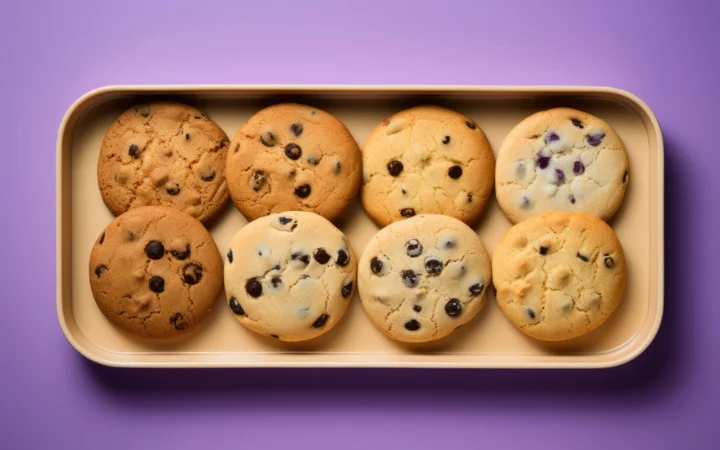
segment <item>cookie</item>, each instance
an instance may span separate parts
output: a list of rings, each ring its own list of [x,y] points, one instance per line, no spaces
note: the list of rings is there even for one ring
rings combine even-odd
[[[138,206],[159,205],[175,207],[204,222],[210,220],[225,204],[229,196],[225,179],[225,165],[229,140],[222,129],[199,110],[183,104],[163,102],[137,105],[127,110],[111,125],[102,142],[97,169],[98,181],[103,201],[116,216]]]
[[[317,213],[330,220],[334,219],[350,204],[357,194],[361,179],[361,159],[358,145],[344,124],[329,113],[314,107],[297,104],[278,104],[264,109],[255,114],[237,131],[231,142],[227,168],[228,184],[231,197],[239,210],[247,219],[252,220],[274,213],[289,211],[307,211]]]
[[[366,211],[379,226],[383,227],[395,221],[419,214],[445,214],[471,224],[478,219],[490,196],[494,180],[494,157],[489,143],[484,133],[475,122],[459,113],[436,106],[419,106],[399,112],[388,118],[375,128],[363,146],[363,170],[362,203]]]
[[[358,286],[363,307],[376,326],[391,338],[406,342],[425,342],[439,339],[446,336],[475,317],[484,305],[491,280],[491,267],[490,258],[478,235],[464,223],[451,217],[439,215],[421,215],[394,223],[381,230],[370,240],[359,262]]]
[[[626,278],[626,264],[621,244],[612,230],[604,221],[587,214],[558,211],[535,216],[510,228],[495,248],[492,259],[492,266],[498,304],[512,324],[531,337],[547,341],[567,340],[586,334],[601,325],[615,309],[623,296]]]
[[[567,108],[556,108],[536,113],[525,119],[512,130],[504,141],[498,154],[496,169],[496,197],[503,211],[512,222],[516,223],[536,214],[552,210],[564,210],[585,213],[607,220],[614,214],[622,202],[629,180],[627,154],[619,136],[606,122],[585,112]]]
[[[252,331],[284,341],[303,341],[319,336],[334,327],[345,313],[354,291],[357,267],[356,257],[342,232],[321,216],[307,212],[287,212],[266,216],[249,223],[235,235],[226,254],[225,269],[225,290],[230,310],[239,322]]]
[[[148,206],[135,208],[115,218],[105,229],[95,243],[90,256],[89,275],[92,293],[101,311],[112,323],[134,333],[150,337],[165,337],[177,335],[191,328],[206,316],[216,299],[222,292],[222,258],[210,234],[198,220],[175,208],[159,206]]]

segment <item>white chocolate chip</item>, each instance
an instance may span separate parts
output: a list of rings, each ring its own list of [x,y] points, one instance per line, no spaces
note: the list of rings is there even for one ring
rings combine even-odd
[[[396,118],[389,123],[386,127],[385,132],[388,136],[396,133],[400,131],[405,128],[408,124],[408,120],[403,118]]]

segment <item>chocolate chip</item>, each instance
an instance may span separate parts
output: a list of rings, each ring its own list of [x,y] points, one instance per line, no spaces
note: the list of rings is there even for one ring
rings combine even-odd
[[[296,144],[292,143],[289,143],[285,148],[285,152],[286,156],[292,160],[296,160],[300,158],[302,155],[302,150],[300,146]]]
[[[248,280],[247,279],[245,287],[247,293],[251,296],[255,298],[260,297],[263,293],[262,285],[260,281],[256,278],[252,278]]]
[[[304,254],[300,252],[296,252],[291,255],[291,259],[294,260],[298,260],[302,262],[307,265],[310,261],[310,256],[306,254]]]
[[[412,320],[407,321],[404,326],[408,331],[415,331],[419,330],[421,326],[419,322],[414,319],[410,319]]]
[[[349,256],[348,254],[345,250],[341,249],[337,252],[336,264],[341,267],[346,267],[349,262]]]
[[[298,123],[295,123],[290,126],[290,129],[295,136],[299,136],[301,135],[303,131],[303,127],[302,124]]]
[[[263,145],[267,147],[272,147],[274,146],[276,141],[275,139],[275,135],[271,132],[266,132],[266,133],[260,135],[260,140]]]
[[[309,156],[307,159],[308,163],[312,165],[318,165],[319,163],[319,159],[314,156]]]
[[[401,277],[403,282],[406,286],[411,288],[416,286],[418,282],[418,275],[414,271],[409,269],[406,269],[401,272]]]
[[[159,241],[153,240],[146,244],[145,248],[145,252],[150,259],[157,260],[163,257],[165,253],[164,245]]]
[[[309,196],[311,192],[311,188],[309,184],[304,184],[295,188],[294,192],[296,196],[300,197],[301,198],[305,198]]]
[[[280,225],[286,225],[292,221],[292,218],[282,216],[278,218]]]
[[[105,233],[103,232],[100,237],[98,242],[101,246],[103,244],[105,237]]]
[[[550,132],[546,134],[545,138],[545,142],[548,143],[549,143],[560,140],[560,138],[557,134],[553,132]]]
[[[461,176],[462,176],[463,171],[461,166],[457,165],[454,165],[450,167],[448,171],[448,175],[453,179],[457,179]]]
[[[197,115],[194,115],[194,119],[199,120],[201,119],[201,116]]]
[[[271,279],[271,283],[274,288],[277,288],[281,283],[282,285],[282,279],[279,277],[274,277]]]
[[[580,160],[574,162],[573,167],[573,172],[575,175],[579,175],[583,174],[585,170],[585,166]]]
[[[447,144],[449,143],[451,139],[449,135],[446,135],[443,140],[442,142],[443,144]]]
[[[175,182],[170,182],[166,184],[166,192],[170,195],[175,195],[179,194],[180,191],[180,187],[179,183]]]
[[[351,281],[342,287],[341,293],[344,298],[348,298],[351,295],[353,287],[353,282]]]
[[[331,258],[331,256],[326,252],[324,248],[319,248],[315,250],[314,249],[313,255],[314,259],[320,264],[326,264]]]
[[[330,317],[326,314],[322,314],[313,322],[312,327],[317,328],[323,327],[327,321],[327,319]]]
[[[422,311],[422,307],[419,305],[415,305],[414,304],[413,309],[416,312],[420,312]]]
[[[444,241],[443,246],[446,248],[452,248],[455,246],[455,242],[450,238],[445,238]]]
[[[200,282],[203,275],[202,270],[203,272],[202,266],[194,263],[186,264],[183,270],[183,278],[185,282],[190,285],[194,285]]]
[[[264,171],[259,170],[259,171],[254,172],[250,181],[250,185],[253,191],[258,191],[266,184],[267,180]]]
[[[151,111],[151,110],[150,106],[145,106],[140,110],[140,114],[144,117],[148,117],[150,115]]]
[[[128,242],[129,241],[135,241],[136,237],[135,233],[133,231],[129,231],[127,235]]]
[[[404,195],[408,194],[407,193],[407,191],[405,189],[401,189],[401,193]]]
[[[602,140],[605,136],[605,132],[604,131],[600,131],[599,133],[592,135],[588,135],[587,140],[588,144],[592,146],[599,146]]]
[[[108,270],[108,268],[106,265],[102,264],[99,264],[94,270],[94,272],[97,278],[99,278],[100,277],[102,272]]]
[[[390,175],[395,177],[399,175],[403,170],[404,166],[403,166],[402,162],[401,162],[397,160],[391,160],[387,165],[387,169],[390,174]]]
[[[475,283],[469,287],[469,291],[472,296],[476,296],[481,294],[484,288],[484,282],[480,281],[480,282]]]
[[[565,177],[565,176],[564,172],[560,169],[555,168],[555,177],[558,182],[561,183],[564,181]]]
[[[524,210],[525,209],[529,208],[531,203],[528,197],[523,195],[522,200],[521,206]]]
[[[526,311],[529,317],[534,320],[536,318],[536,314],[535,313],[531,308],[527,308]]]
[[[229,305],[233,313],[237,315],[244,315],[245,313],[241,305],[235,297],[231,297],[229,303]]]
[[[626,183],[628,181],[629,175],[627,171],[625,171],[623,178],[623,182]]]
[[[375,257],[371,259],[370,265],[371,271],[375,274],[376,274],[380,273],[383,269],[384,264],[381,260],[376,257]]]
[[[335,168],[335,173],[338,174],[341,172],[341,165],[340,161],[336,161]]]
[[[471,129],[476,129],[476,124],[470,121],[466,121],[466,125]]]
[[[575,204],[576,203],[576,199],[575,199],[574,195],[570,194],[569,196],[569,200],[571,204]]]
[[[467,203],[471,203],[473,199],[473,198],[472,194],[467,194]]]
[[[410,217],[415,216],[415,210],[412,208],[405,208],[400,210],[400,215],[403,217]]]
[[[201,179],[204,181],[209,182],[215,179],[216,175],[216,172],[213,170],[211,174],[205,176],[201,176]]]
[[[164,285],[165,283],[163,278],[159,276],[152,276],[149,281],[149,287],[153,292],[160,293],[164,291]]]
[[[227,253],[227,257],[230,264],[231,263],[233,262],[233,254],[232,249],[228,249]]]
[[[170,318],[169,323],[173,325],[176,330],[181,331],[187,328],[187,324],[184,320],[184,317],[180,312],[176,313]]]
[[[615,262],[613,258],[609,255],[605,255],[604,258],[604,264],[606,268],[610,269],[614,268],[615,264]]]
[[[138,158],[140,153],[140,151],[139,147],[135,144],[131,144],[129,147],[128,154],[133,158]]]
[[[546,255],[549,249],[548,247],[542,246],[539,249],[540,256],[541,255]]]
[[[185,249],[181,250],[171,250],[170,252],[172,256],[179,260],[183,260],[189,257],[191,253],[190,246],[191,245],[187,244],[186,245]]]
[[[582,129],[584,128],[584,126],[580,120],[576,119],[572,118],[574,119],[571,119],[572,124],[576,127]]]
[[[411,239],[406,242],[405,246],[407,255],[411,257],[416,257],[423,253],[424,248],[418,239]]]
[[[428,257],[425,261],[426,272],[431,275],[436,275],[442,272],[443,266],[443,262],[438,259],[434,257]]]
[[[279,339],[279,335],[275,334],[270,334],[271,337],[277,339]]]
[[[536,160],[536,164],[540,169],[544,169],[548,167],[550,161],[550,157],[542,154],[539,154]]]
[[[589,260],[589,258],[588,257],[583,255],[579,252],[575,255],[584,262],[588,262]]]
[[[462,305],[458,299],[453,298],[448,301],[445,306],[445,311],[449,317],[456,317],[460,315],[462,311]]]
[[[186,140],[189,140],[190,138],[190,134],[186,133],[185,136]]]

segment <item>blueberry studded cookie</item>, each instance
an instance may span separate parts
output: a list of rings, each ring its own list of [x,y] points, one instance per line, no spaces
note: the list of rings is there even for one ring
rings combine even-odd
[[[204,222],[210,220],[225,204],[229,196],[225,179],[225,165],[229,141],[223,130],[204,113],[192,107],[177,103],[152,103],[135,106],[127,110],[111,125],[102,142],[97,169],[98,181],[103,200],[116,216],[136,207],[148,205],[159,205],[175,207]]]
[[[222,290],[222,258],[211,236],[199,221],[175,208],[159,206],[136,207],[114,219],[99,236],[90,255],[89,274],[91,290],[102,313],[113,323],[129,331],[149,337],[165,337],[177,335],[189,329],[205,317]]]
[[[489,143],[484,133],[474,121],[456,112],[436,106],[419,106],[399,112],[383,121],[370,135],[363,147],[363,170],[362,203],[366,211],[379,226],[385,226],[395,221],[421,214],[445,214],[471,224],[478,219],[491,194],[494,181],[494,157]]]
[[[237,132],[231,141],[227,170],[230,195],[238,209],[247,219],[252,220],[273,213],[296,210],[314,212],[330,220],[334,219],[350,204],[357,194],[361,177],[361,159],[358,145],[344,124],[327,112],[310,106],[295,104],[278,104],[261,110],[249,119]]]
[[[499,305],[512,324],[531,337],[547,341],[567,340],[586,334],[601,325],[615,309],[623,295],[626,278],[626,265],[621,244],[612,230],[604,221],[588,214],[558,211],[536,215],[514,226],[505,234],[494,251],[492,260],[494,281]]]
[[[490,258],[478,235],[461,221],[447,216],[437,215],[421,215],[394,223],[379,231],[368,243],[359,263],[358,285],[363,307],[370,318],[381,331],[397,340],[407,342],[425,342],[439,339],[446,336],[475,317],[484,305],[488,286],[491,282],[491,267]]]
[[[517,125],[505,139],[498,154],[496,169],[496,195],[499,203],[508,218],[515,223],[536,214],[552,210],[564,210],[586,213],[607,220],[614,214],[622,202],[629,179],[627,154],[618,134],[604,121],[585,112],[567,108],[556,108],[534,114]]]
[[[233,239],[226,254],[225,269],[225,289],[230,311],[241,324],[253,331],[284,341],[303,341],[319,336],[334,327],[345,313],[355,289],[357,262],[353,251],[342,232],[321,216],[307,212],[286,212],[270,215],[253,221],[239,231]]]

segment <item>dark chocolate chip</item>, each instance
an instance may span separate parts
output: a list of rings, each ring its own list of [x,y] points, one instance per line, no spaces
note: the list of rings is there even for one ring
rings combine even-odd
[[[319,163],[319,159],[314,156],[309,156],[307,159],[308,163],[312,165],[318,165]]]
[[[455,246],[455,242],[451,239],[450,238],[446,238],[444,244],[445,248],[452,248]]]
[[[287,225],[288,223],[292,222],[292,218],[281,216],[278,220],[281,225]]]
[[[281,283],[282,285],[282,279],[279,277],[274,277],[271,279],[271,283],[274,288],[277,288]]]
[[[473,198],[472,194],[467,194],[467,203],[471,203],[473,199]]]
[[[336,161],[335,169],[335,173],[338,174],[341,172],[341,166],[342,168],[340,161]]]
[[[527,196],[523,196],[522,198],[522,202],[521,206],[524,210],[525,209],[529,208],[531,203],[528,197]]]
[[[275,135],[271,132],[267,132],[260,136],[260,140],[263,145],[267,147],[273,147],[275,144]]]
[[[181,331],[187,328],[187,324],[184,319],[184,317],[180,312],[176,313],[170,318],[169,323],[173,325],[176,330]]]
[[[176,182],[172,182],[174,183],[170,183],[166,184],[166,192],[170,195],[175,195],[179,194],[180,190],[180,184]]]
[[[245,312],[242,307],[238,300],[234,297],[230,297],[229,305],[233,313],[237,315],[243,315],[246,313]]]
[[[419,322],[414,319],[410,319],[412,320],[407,321],[404,326],[409,331],[415,331],[419,330],[421,326]]]
[[[399,175],[403,170],[404,166],[403,166],[402,162],[401,162],[397,160],[391,160],[387,165],[387,169],[390,174],[391,175],[395,177]]]
[[[548,167],[550,161],[550,157],[540,153],[536,159],[536,164],[540,169],[544,169]]]
[[[131,144],[129,147],[128,153],[131,157],[136,158],[138,158],[140,153],[140,151],[139,147],[135,144]]]
[[[101,264],[97,266],[96,267],[94,270],[95,275],[99,278],[100,277],[102,272],[108,270],[108,268],[106,265],[102,264]]]
[[[245,287],[247,293],[251,296],[255,298],[260,297],[263,293],[262,285],[260,281],[256,278],[252,278],[248,280],[247,279]]]
[[[135,241],[136,237],[135,233],[133,231],[129,231],[127,237],[129,241]]]
[[[436,258],[431,256],[431,257],[426,258],[425,263],[424,261],[426,272],[431,275],[436,275],[442,272],[443,266],[443,262]]]
[[[270,334],[271,337],[277,339],[279,339],[279,335],[275,334]]]
[[[325,250],[324,248],[319,248],[314,250],[313,255],[314,259],[320,264],[325,264],[330,261],[331,257]]]
[[[201,179],[204,181],[209,182],[215,179],[216,175],[216,173],[213,169],[212,173],[206,176],[201,176]]]
[[[164,291],[164,285],[165,283],[163,278],[159,276],[152,276],[149,281],[149,287],[153,292],[160,293]]]
[[[575,255],[584,262],[588,262],[589,260],[589,258],[588,257],[583,255],[579,252]]]
[[[303,130],[303,125],[299,123],[295,123],[290,126],[290,129],[295,136],[299,136],[302,134]]]
[[[569,196],[569,200],[571,204],[575,204],[576,203],[576,199],[575,199],[574,195],[570,194]]]
[[[188,244],[187,243],[185,249],[181,250],[171,250],[170,252],[172,256],[179,260],[183,260],[189,257],[191,253],[190,245]]]
[[[447,144],[449,143],[451,139],[449,135],[446,135],[443,140],[442,142],[443,144]]]
[[[300,197],[301,198],[305,198],[309,196],[311,192],[311,188],[309,184],[304,184],[295,188],[294,192],[296,196]]]
[[[623,178],[623,182],[626,183],[628,181],[629,175],[627,171],[625,171]]]
[[[404,195],[408,194],[407,193],[407,191],[405,189],[401,189],[401,193]]]
[[[310,260],[310,256],[309,255],[298,252],[291,254],[291,259],[294,260],[298,260],[304,263],[305,264],[309,264]]]
[[[466,125],[471,129],[476,129],[476,124],[470,121],[466,121]]]
[[[228,249],[227,253],[227,257],[230,264],[231,263],[233,262],[233,254],[232,249]]]
[[[615,262],[613,258],[609,255],[605,255],[604,258],[604,264],[606,268],[611,269],[615,267]]]
[[[150,106],[145,106],[140,110],[140,114],[144,117],[148,117],[150,115],[151,111],[151,110]]]
[[[252,174],[251,185],[253,191],[258,191],[264,186],[267,181],[264,171],[257,171]]]
[[[602,140],[605,136],[605,132],[604,131],[600,131],[599,133],[592,135],[588,135],[587,140],[588,144],[592,146],[599,146]]]
[[[344,250],[340,249],[337,254],[336,263],[338,266],[343,267],[347,266],[349,262],[349,257],[348,253]]]
[[[574,162],[573,167],[573,172],[575,175],[579,175],[583,174],[585,170],[585,166],[580,160]]]
[[[556,168],[555,171],[555,177],[557,181],[561,183],[565,180],[565,176],[564,172],[560,169]]]
[[[540,256],[541,255],[546,255],[549,249],[548,247],[542,246],[539,249]]]
[[[194,119],[199,120],[201,119],[201,116],[197,115],[194,115]]]
[[[446,303],[445,307],[445,311],[449,317],[456,317],[460,315],[462,311],[462,305],[458,299],[452,298]]]
[[[327,319],[330,317],[326,314],[322,314],[313,322],[312,326],[315,328],[319,328],[324,326],[327,321]]]
[[[400,215],[403,217],[410,217],[415,216],[415,210],[412,208],[405,208],[400,210]]]
[[[190,134],[186,133],[185,136],[186,140],[189,140],[190,138]]]
[[[571,119],[572,124],[576,127],[582,129],[584,128],[584,126],[580,120],[576,119],[572,118],[574,119]]]
[[[302,150],[300,146],[296,144],[292,143],[289,143],[285,148],[285,152],[286,156],[292,160],[296,160],[300,158],[302,155]]]
[[[531,308],[527,308],[526,310],[529,317],[534,320],[536,318],[536,314],[535,313]]]
[[[423,253],[424,248],[418,239],[411,239],[406,242],[405,246],[407,255],[411,257],[416,257]]]
[[[548,143],[549,143],[560,140],[560,138],[557,134],[553,132],[550,132],[546,134],[545,138],[545,142]]]
[[[353,287],[353,283],[354,282],[350,281],[342,287],[341,293],[344,298],[348,298],[351,295]]]
[[[413,309],[416,312],[420,312],[422,311],[422,307],[419,305],[415,305],[414,304]]]
[[[448,175],[453,179],[457,179],[461,176],[462,176],[463,171],[461,166],[457,165],[454,165],[450,167],[448,171]]]
[[[203,274],[203,268],[198,264],[193,263],[189,263],[184,266],[183,271],[183,278],[186,283],[192,285],[199,283],[202,278]]]
[[[98,242],[101,246],[103,244],[105,237],[105,233],[103,232],[100,237]]]
[[[164,245],[159,241],[153,240],[147,243],[145,247],[145,252],[150,259],[157,260],[163,257],[165,253]]]
[[[375,257],[371,259],[370,265],[371,271],[375,274],[376,274],[380,273],[383,269],[384,264],[381,260],[376,257]]]
[[[471,295],[472,296],[476,296],[481,294],[484,288],[484,282],[480,281],[480,282],[475,283],[469,287],[469,291]]]
[[[406,286],[411,288],[416,286],[418,282],[418,274],[413,271],[414,270],[406,269],[401,272],[401,277],[403,282]]]

